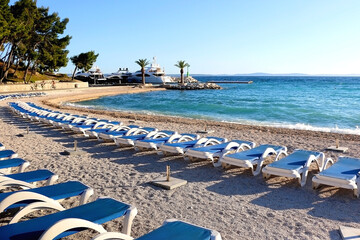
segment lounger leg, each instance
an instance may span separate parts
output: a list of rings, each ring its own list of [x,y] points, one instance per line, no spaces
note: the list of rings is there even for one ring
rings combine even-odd
[[[126,212],[125,216],[123,230],[122,232],[125,234],[130,236],[131,232],[131,229],[132,223],[134,219],[137,214],[137,209],[136,207],[132,207]]]
[[[315,191],[318,187],[319,189],[320,184],[315,182],[312,182],[312,187]]]
[[[263,178],[265,179],[269,179],[271,176],[271,174],[268,174],[263,172]]]
[[[54,175],[52,176],[47,180],[46,185],[50,185],[54,184],[57,180],[58,179],[58,175]]]
[[[85,189],[84,193],[81,194],[80,202],[79,205],[81,205],[85,204],[88,200],[94,193],[94,192],[92,188],[90,188],[86,190]]]
[[[359,198],[359,193],[358,189],[354,189],[354,196],[357,198]]]
[[[23,163],[19,168],[19,171],[20,173],[24,171],[30,164],[29,162],[27,162]]]
[[[214,167],[218,167],[222,166],[222,164],[219,158],[217,162],[213,161],[215,160],[213,158],[212,161]]]
[[[298,180],[299,178],[299,182],[302,188],[303,187],[307,184],[306,183],[308,174],[308,168],[306,167],[303,171],[303,173],[299,176]]]

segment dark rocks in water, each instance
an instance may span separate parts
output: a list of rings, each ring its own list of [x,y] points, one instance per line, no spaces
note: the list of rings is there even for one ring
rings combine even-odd
[[[196,90],[213,89],[222,89],[219,85],[212,83],[202,83],[196,82],[198,83],[186,83],[182,85],[181,84],[173,85],[165,85],[163,86],[167,89],[174,90]]]

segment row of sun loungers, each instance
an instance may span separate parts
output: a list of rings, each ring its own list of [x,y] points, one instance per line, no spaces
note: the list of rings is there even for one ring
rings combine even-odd
[[[336,163],[330,158],[325,159],[325,153],[298,149],[288,155],[286,146],[266,145],[261,145],[257,147],[253,142],[241,140],[235,140],[229,141],[225,138],[209,137],[201,137],[195,134],[183,133],[178,133],[173,131],[165,130],[160,131],[154,128],[141,127],[136,125],[125,126],[120,122],[111,122],[107,120],[88,118],[84,116],[73,115],[49,110],[42,108],[31,103],[10,103],[11,108],[18,114],[34,121],[38,121],[50,124],[54,126],[84,134],[83,136],[94,137],[100,140],[108,141],[112,141],[119,146],[132,146],[137,150],[156,150],[159,155],[180,154],[187,160],[201,159],[210,161],[216,167],[222,166],[225,168],[229,166],[234,166],[246,168],[250,168],[253,175],[259,175],[261,172],[264,178],[268,178],[273,175],[294,178],[298,179],[300,185],[305,186],[307,179],[309,169],[311,164],[315,163],[319,171],[312,179],[314,190],[321,184],[350,189],[354,190],[354,194],[359,198],[358,187],[358,173],[360,170],[360,159],[345,157],[340,157]],[[264,161],[268,156],[274,156],[275,160],[271,163],[263,167]]]
[[[331,158],[325,159],[325,155],[321,152],[308,151],[299,149],[288,155],[286,146],[266,145],[261,145],[257,147],[253,142],[241,140],[235,140],[229,141],[225,138],[211,137],[201,137],[197,134],[185,133],[180,134],[174,131],[164,130],[160,131],[156,128],[142,127],[135,125],[124,126],[121,122],[112,122],[108,120],[91,118],[48,110],[31,103],[10,103],[13,111],[24,117],[34,121],[38,121],[68,130],[83,134],[87,137],[96,138],[103,141],[112,141],[119,146],[133,146],[137,151],[152,150],[156,150],[159,155],[180,154],[187,160],[202,159],[211,161],[215,167],[223,166],[225,168],[229,166],[234,166],[246,168],[250,168],[253,175],[259,175],[261,172],[265,179],[273,175],[298,179],[300,185],[305,186],[310,166],[314,161],[320,173],[315,175],[312,180],[314,190],[321,184],[350,189],[354,190],[355,196],[359,197],[358,188],[358,173],[360,170],[360,160],[355,158],[340,157],[336,163]],[[263,166],[265,159],[270,156],[275,156],[275,161],[264,167]],[[331,167],[327,168],[330,164],[334,164]]]
[[[132,222],[138,212],[135,207],[108,197],[98,199],[88,203],[89,198],[93,195],[93,189],[77,181],[69,181],[61,183],[56,183],[58,176],[46,169],[41,169],[24,173],[25,168],[18,164],[1,164],[4,162],[18,162],[17,154],[10,150],[2,150],[0,153],[2,160],[0,160],[0,171],[14,172],[16,167],[19,172],[10,174],[0,174],[0,190],[7,190],[7,192],[0,193],[0,213],[11,209],[13,214],[15,209],[20,209],[14,215],[8,225],[0,226],[0,239],[16,240],[25,239],[41,239],[45,240],[62,238],[86,229],[91,229],[98,233],[93,239],[99,240],[104,239],[121,239],[128,240],[133,239],[130,235]],[[163,225],[157,229],[137,239],[140,240],[167,240],[188,239],[201,240],[206,239],[221,240],[221,236],[218,232],[204,228],[188,223],[174,219],[170,219],[165,221]],[[119,218],[124,216],[123,227],[123,232],[108,232],[100,225],[109,221]],[[44,209],[58,210],[58,212],[20,222],[24,216],[35,211]],[[60,203],[61,200],[70,198],[80,196],[79,205],[69,209],[65,209]],[[43,182],[42,186],[37,187],[36,183]]]
[[[26,93],[12,94],[0,95],[0,101],[2,101],[8,99],[26,98],[33,97],[37,97],[41,96],[46,95],[45,93],[41,92],[38,92],[34,93]]]

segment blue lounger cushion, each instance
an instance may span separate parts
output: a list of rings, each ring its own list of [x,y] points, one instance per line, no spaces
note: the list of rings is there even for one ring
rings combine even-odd
[[[305,166],[306,163],[310,156],[311,155],[315,155],[313,156],[317,157],[322,153],[318,152],[302,150],[296,150],[296,151],[286,157],[275,162],[269,164],[268,167],[278,168],[288,170],[294,170],[298,171]]]
[[[35,182],[46,180],[53,176],[54,174],[54,173],[48,170],[44,169],[39,169],[41,170],[37,170],[28,172],[18,173],[6,175],[4,176],[11,178],[15,180],[17,180],[30,183]]]
[[[343,157],[339,157],[338,161],[328,168],[319,173],[319,176],[322,176],[334,178],[350,181],[355,180],[357,175],[360,171],[360,159],[355,158]]]
[[[264,144],[254,148],[244,151],[227,155],[227,157],[242,160],[252,160],[259,159],[263,154],[266,150],[266,149],[271,148],[275,150],[276,152],[284,149],[284,147],[283,146],[273,145]]]
[[[180,221],[173,221],[175,222],[170,222],[139,238],[136,240],[210,240],[211,236],[211,231],[207,229],[196,226]]]
[[[26,192],[27,191],[36,193],[41,194],[47,197],[55,200],[59,200],[71,197],[80,195],[89,188],[89,187],[77,181],[68,181],[68,182],[56,184],[53,185],[36,188],[24,190],[20,190]],[[16,192],[8,192],[4,193],[0,193],[0,202],[6,198],[7,197]],[[28,204],[28,200],[26,203],[22,202],[17,202],[19,203],[14,204],[7,208],[8,209],[17,207],[21,207]],[[21,191],[16,191],[19,192]]]
[[[20,158],[11,158],[13,159],[1,160],[0,163],[0,169],[4,169],[14,167],[18,167],[27,162],[27,161],[24,160]]]
[[[3,150],[1,151],[0,152],[0,158],[5,158],[10,157],[14,154],[16,154],[14,151],[10,150]]]
[[[36,240],[50,227],[60,220],[67,218],[81,218],[98,224],[102,224],[106,222],[120,217],[124,215],[130,207],[129,205],[123,203],[110,198],[102,198],[90,203],[41,217],[21,222],[0,227],[0,239],[5,240]],[[70,235],[81,231],[83,229],[76,229],[74,230],[68,231],[58,236],[56,239]]]
[[[232,141],[219,144],[206,146],[204,147],[197,148],[191,149],[195,151],[204,152],[215,153],[223,151],[230,142],[235,142],[241,145],[242,144],[247,144],[251,146],[252,146],[253,143],[249,141],[236,140],[232,140]]]
[[[164,145],[175,147],[188,148],[192,147],[199,141],[197,140],[193,140],[189,141],[174,143],[165,143]]]

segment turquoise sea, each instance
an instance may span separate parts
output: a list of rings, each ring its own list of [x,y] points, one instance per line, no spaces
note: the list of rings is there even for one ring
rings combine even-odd
[[[99,99],[75,103],[79,106],[102,109],[106,109],[153,114],[179,116],[200,119],[209,119],[220,121],[233,122],[291,128],[360,134],[360,77],[324,77],[298,76],[294,77],[282,76],[198,76],[194,77],[200,81],[253,81],[253,84],[219,84],[224,88],[220,90],[176,91],[163,91],[103,97]]]

